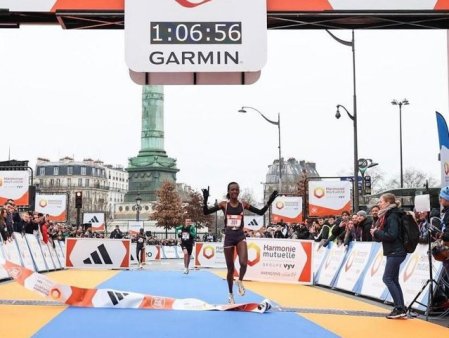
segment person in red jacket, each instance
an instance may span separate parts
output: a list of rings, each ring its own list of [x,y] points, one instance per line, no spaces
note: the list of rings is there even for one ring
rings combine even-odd
[[[48,230],[48,226],[45,218],[43,214],[42,213],[38,213],[39,224],[39,228],[41,233],[43,242],[46,244],[47,244],[49,239]]]

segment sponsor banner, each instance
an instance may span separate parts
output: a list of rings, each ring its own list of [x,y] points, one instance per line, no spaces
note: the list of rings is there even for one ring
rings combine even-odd
[[[160,245],[146,245],[145,248],[145,255],[146,261],[151,261],[160,260],[161,258],[161,252]],[[136,258],[136,247],[137,247],[136,243],[131,243],[131,249],[130,264],[135,265],[139,264]]]
[[[183,257],[178,255],[177,246],[161,246],[162,255],[160,256],[164,259],[175,259]]]
[[[62,267],[62,265],[60,261],[56,251],[51,242],[48,242],[47,245],[48,246],[55,265],[56,269],[61,269]],[[55,246],[56,248],[56,243]]]
[[[383,254],[382,244],[378,242],[378,248],[372,252],[373,257],[370,260],[370,262],[367,267],[365,275],[364,274],[359,294],[379,299],[383,301],[386,297],[385,293],[387,289],[385,285],[382,280],[385,268],[386,262],[386,258]]]
[[[65,266],[65,259],[62,248],[61,247],[59,243],[60,241],[55,241],[55,251],[58,259],[62,268],[66,267]]]
[[[47,271],[47,267],[45,261],[39,242],[36,236],[31,234],[26,234],[25,237],[27,243],[29,248],[35,265],[38,272],[45,271]]]
[[[142,227],[143,229],[144,227],[144,221],[129,221],[128,224],[128,231],[130,235],[137,235]]]
[[[54,194],[56,195],[37,194],[35,202],[35,211],[44,214],[44,215],[48,214],[51,221],[60,222],[67,222],[67,194]]]
[[[195,251],[194,258],[195,256],[194,265],[195,267],[214,268],[226,268],[226,264],[224,255],[223,244],[222,242],[195,242]]]
[[[305,12],[309,11],[318,12],[324,11],[361,10],[399,10],[403,11],[412,10],[449,10],[449,5],[447,0],[421,0],[417,1],[403,0],[366,0],[362,1],[358,0],[267,0],[267,12],[289,11],[296,12]],[[58,10],[107,10],[124,11],[124,0],[0,0],[0,8],[7,8],[11,11],[38,12],[55,12]],[[172,0],[192,7],[209,1],[202,0]]]
[[[314,277],[313,278],[314,283],[316,283],[316,281],[319,275],[321,267],[326,258],[330,248],[333,244],[331,241],[327,247],[323,247],[320,242],[313,242],[313,267],[312,265]]]
[[[270,309],[271,305],[269,301],[265,300],[260,303],[253,303],[218,305],[211,305],[201,300],[192,298],[184,299],[180,299],[141,294],[128,291],[121,291],[113,289],[90,289],[57,283],[42,274],[37,273],[9,261],[0,261],[0,263],[12,278],[18,283],[26,288],[54,301],[76,307],[99,308],[125,308],[144,309],[177,310],[204,311],[213,310],[225,311],[230,310],[263,313]]]
[[[30,250],[26,241],[25,237],[23,236],[19,233],[15,232],[14,235],[21,257],[22,265],[31,270],[35,271],[35,268],[32,256]]]
[[[423,286],[430,277],[429,265],[429,261],[427,253],[429,245],[421,244],[417,246],[417,247],[414,253],[408,255],[407,259],[402,263],[399,278],[400,285],[403,292],[405,305],[408,306],[421,290]],[[429,283],[413,305],[413,308],[420,310],[425,310],[428,303]],[[439,279],[436,277],[440,276],[442,269],[442,262],[433,260],[433,275],[434,279]],[[390,294],[387,299],[389,301],[393,301]]]
[[[129,268],[130,264],[130,250],[131,244],[129,239],[106,239],[84,238],[66,238],[66,268],[85,268],[110,269]]]
[[[248,268],[244,278],[248,280],[294,283],[312,284],[312,274],[313,258],[312,241],[304,240],[276,239],[277,240],[261,238],[247,238],[248,256]],[[235,274],[238,275],[239,267],[238,257],[236,255],[235,262]]]
[[[46,244],[41,240],[39,240],[39,242],[42,252],[45,261],[48,268],[48,270],[55,270],[56,268],[54,261],[49,248],[47,244]]]
[[[65,260],[65,251],[66,253],[65,242],[63,241],[58,241],[59,244],[62,252],[62,254]]]
[[[0,264],[0,280],[6,279],[10,278],[8,273],[5,268],[4,268],[2,264]],[[3,242],[4,241],[0,240],[0,261],[5,261],[6,259],[6,258],[4,254],[4,247]]]
[[[3,205],[9,199],[14,199],[16,206],[27,206],[29,203],[29,173],[26,169],[26,171],[0,171],[0,205]]]
[[[336,216],[341,214],[344,210],[350,212],[351,208],[351,182],[343,181],[309,181],[309,217],[326,217],[332,215]]]
[[[337,277],[344,260],[347,253],[346,249],[343,245],[339,246],[335,245],[332,245],[328,252],[327,256],[323,262],[319,275],[316,282],[318,284],[327,286],[332,287],[334,284],[334,282]]]
[[[360,279],[364,276],[366,269],[370,262],[370,258],[374,258],[373,252],[378,252],[378,243],[370,242],[351,242],[349,247],[352,247],[348,253],[340,271],[334,287],[340,289],[357,293]]]
[[[257,231],[261,229],[263,227],[264,219],[263,221],[263,216],[255,215],[245,215],[244,220],[244,227],[248,229],[253,231]]]
[[[441,148],[440,153],[441,176],[441,187],[448,186],[449,184],[449,149],[444,146],[444,144]]]
[[[93,213],[83,213],[83,222],[84,224],[89,223],[91,224],[92,230],[93,232],[104,231],[105,231],[106,227],[105,220],[105,213],[101,212],[97,212]]]
[[[14,240],[4,242],[3,247],[3,251],[5,259],[21,265],[22,263],[21,256],[19,251],[15,240],[13,239]]]
[[[272,219],[271,223],[277,223],[282,221],[287,224],[298,223],[303,220],[303,214],[302,210],[303,202],[302,197],[296,196],[278,196],[274,201],[271,206],[272,210]]]

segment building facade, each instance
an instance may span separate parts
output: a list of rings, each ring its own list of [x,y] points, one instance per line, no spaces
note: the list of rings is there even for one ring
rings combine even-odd
[[[128,190],[128,172],[121,166],[104,165],[106,172],[106,177],[108,181],[108,203],[107,205],[108,215],[110,219],[115,219],[115,214],[116,206],[119,204],[124,202],[125,196]]]

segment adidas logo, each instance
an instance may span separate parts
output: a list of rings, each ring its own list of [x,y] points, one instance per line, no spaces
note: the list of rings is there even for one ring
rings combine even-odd
[[[86,258],[83,262],[85,264],[113,264],[113,263],[108,253],[104,244],[102,244],[96,248],[99,249],[91,253],[90,257]]]
[[[258,226],[258,221],[257,223],[256,219],[253,219],[250,223],[249,221],[249,225],[252,226]]]
[[[97,217],[95,216],[88,222],[91,223],[99,223],[99,221]]]
[[[128,293],[124,293],[111,291],[107,291],[109,297],[113,305],[116,305],[128,295],[130,294]]]

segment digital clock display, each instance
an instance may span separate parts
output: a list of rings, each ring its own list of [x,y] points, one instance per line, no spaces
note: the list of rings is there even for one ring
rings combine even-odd
[[[235,22],[150,22],[151,29],[150,40],[152,44],[231,44],[242,44],[242,23],[237,21]]]

